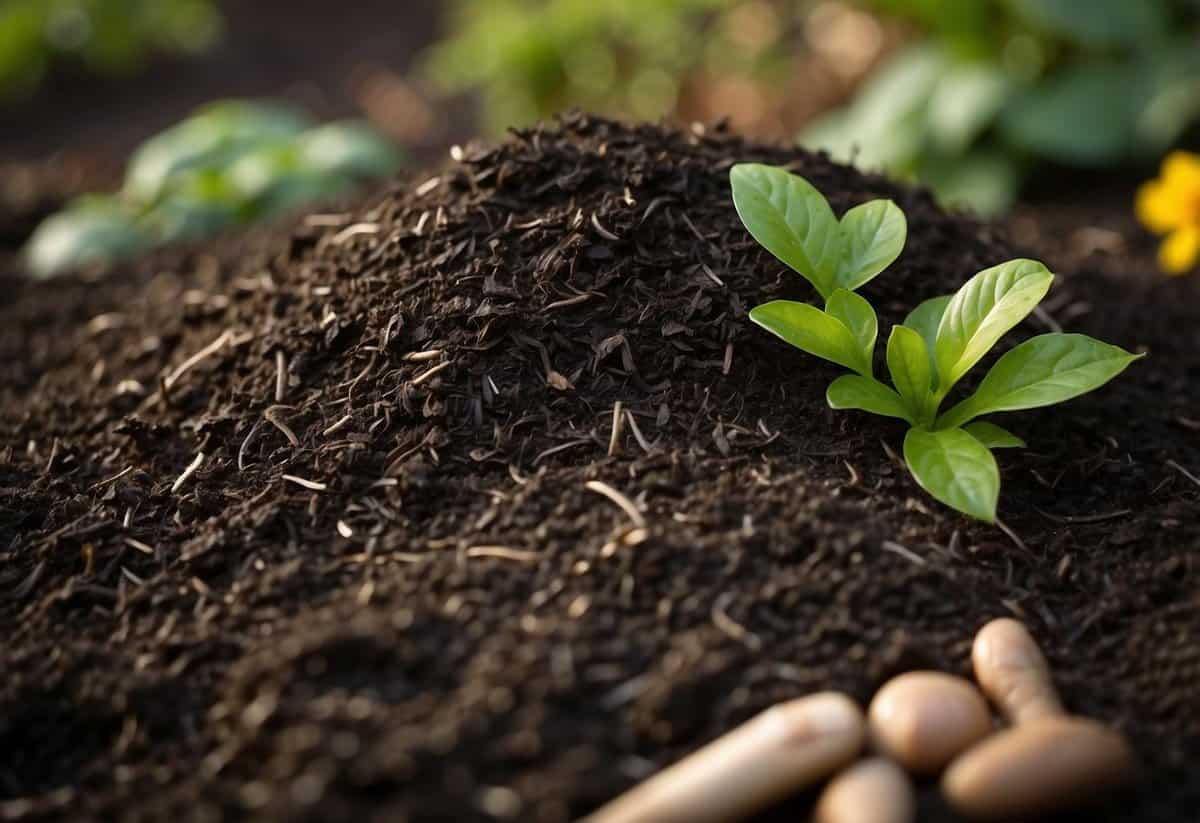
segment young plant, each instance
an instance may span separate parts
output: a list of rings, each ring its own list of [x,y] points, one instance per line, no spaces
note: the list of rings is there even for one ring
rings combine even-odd
[[[916,482],[936,499],[958,511],[988,522],[995,522],[1000,480],[992,449],[1025,446],[1021,439],[981,417],[993,413],[1035,408],[1063,402],[1104,385],[1140,356],[1080,334],[1044,334],[1023,342],[997,360],[974,393],[944,411],[938,412],[951,390],[1002,336],[1033,311],[1049,289],[1054,277],[1041,262],[1019,258],[976,273],[953,295],[925,300],[889,333],[886,362],[893,388],[873,377],[873,360],[878,324],[873,307],[853,291],[880,273],[898,257],[907,235],[904,215],[891,201],[875,201],[852,209],[838,222],[825,198],[808,182],[779,168],[741,163],[730,170],[734,202],[742,222],[760,244],[811,283],[826,301],[825,312],[807,303],[777,300],[753,308],[750,320],[799,349],[856,372],[836,378],[827,390],[827,403],[833,409],[857,409],[905,420],[910,426],[904,442],[904,458]]]

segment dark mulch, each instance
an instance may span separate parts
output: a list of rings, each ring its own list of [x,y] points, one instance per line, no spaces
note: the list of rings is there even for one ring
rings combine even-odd
[[[1127,731],[1149,767],[1142,789],[1081,819],[1192,822],[1200,805],[1200,483],[1200,387],[1200,283],[1077,273],[1062,278],[1048,305],[1062,324],[1150,354],[1108,388],[1053,411],[1009,418],[1031,449],[1002,455],[1002,516],[1014,535],[965,520],[931,502],[893,459],[902,430],[887,420],[825,409],[823,389],[836,372],[748,325],[745,310],[763,299],[812,295],[743,232],[729,200],[727,169],[741,159],[791,164],[829,194],[837,211],[878,195],[896,198],[910,216],[910,243],[896,266],[865,289],[886,321],[1014,253],[993,229],[938,211],[928,196],[791,149],[749,144],[723,133],[689,133],[575,117],[491,147],[474,147],[435,176],[413,177],[371,204],[191,252],[171,252],[92,284],[76,277],[36,286],[9,279],[0,325],[0,617],[0,796],[9,817],[343,820],[568,820],[774,702],[824,688],[844,689],[865,702],[885,678],[916,666],[966,673],[973,631],[997,614],[1024,617],[1044,643],[1069,706]],[[584,484],[595,479],[638,501],[645,527]],[[628,414],[614,455],[608,452],[615,403]],[[922,820],[952,819],[927,790]]]

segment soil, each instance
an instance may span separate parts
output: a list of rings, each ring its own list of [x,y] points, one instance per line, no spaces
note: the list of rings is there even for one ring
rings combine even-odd
[[[923,495],[895,458],[903,430],[890,420],[826,409],[823,389],[838,371],[779,343],[746,322],[747,307],[772,298],[811,299],[806,286],[748,238],[731,205],[726,172],[743,159],[789,165],[827,192],[836,210],[887,195],[908,212],[910,240],[898,263],[864,289],[887,326],[921,299],[953,290],[970,274],[1018,253],[999,229],[939,210],[928,195],[791,148],[747,143],[716,128],[683,132],[575,115],[493,146],[472,145],[438,172],[404,178],[372,201],[203,247],[171,250],[112,272],[33,284],[10,275],[0,316],[0,745],[0,819],[518,820],[551,823],[572,819],[773,703],[820,689],[843,689],[864,702],[887,677],[920,666],[967,674],[972,633],[998,614],[1024,618],[1044,645],[1068,706],[1127,732],[1147,767],[1141,785],[1078,820],[1192,822],[1200,805],[1200,411],[1200,280],[1150,278],[1142,245],[1076,255],[1057,229],[1045,247],[1064,271],[1042,318],[1029,320],[1009,342],[1058,324],[1149,354],[1108,387],[1052,411],[1008,417],[1030,449],[1001,453],[1003,530],[966,520]],[[932,786],[923,786],[921,820],[952,821]],[[637,508],[629,513],[594,489],[615,490]],[[770,819],[798,819],[803,797]]]

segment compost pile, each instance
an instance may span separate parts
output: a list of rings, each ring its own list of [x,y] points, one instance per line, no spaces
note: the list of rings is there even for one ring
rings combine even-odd
[[[1009,613],[1027,621],[1046,648],[1068,707],[1126,731],[1148,767],[1142,787],[1085,819],[1191,822],[1200,803],[1200,487],[1188,473],[1200,465],[1200,292],[1182,280],[1147,287],[1097,273],[1061,277],[1042,318],[1030,320],[1013,341],[1055,322],[1150,355],[1107,388],[1048,413],[1009,417],[1031,449],[1002,456],[1004,531],[967,521],[925,497],[895,458],[901,424],[825,408],[824,387],[837,372],[749,325],[747,308],[770,298],[811,299],[806,284],[753,243],[731,207],[727,170],[738,160],[788,165],[828,194],[835,210],[890,196],[909,214],[909,244],[897,264],[864,289],[887,328],[920,300],[953,290],[975,271],[1016,255],[991,228],[938,210],[927,195],[793,149],[749,144],[716,128],[682,132],[575,115],[492,146],[466,146],[443,170],[403,180],[369,202],[197,249],[169,251],[91,283],[81,276],[37,284],[9,278],[0,319],[0,673],[0,818],[17,819],[521,820],[554,823],[573,818],[776,701],[834,687],[865,701],[886,678],[917,666],[967,673],[970,638],[988,618]],[[953,819],[927,789],[920,819]]]

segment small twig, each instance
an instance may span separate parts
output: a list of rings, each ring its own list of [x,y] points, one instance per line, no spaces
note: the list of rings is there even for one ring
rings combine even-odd
[[[1062,524],[1088,524],[1100,522],[1124,516],[1131,513],[1131,509],[1124,509],[1108,513],[1082,516],[1065,516],[1055,515],[1035,507],[1035,510],[1044,517],[1052,521]]]
[[[256,420],[238,450],[237,461],[238,470],[242,472],[245,468],[245,454],[252,440],[262,424],[262,420]]]
[[[595,293],[588,292],[571,297],[559,300],[546,305],[544,311],[550,311],[562,308],[565,308],[580,304],[592,298]]]
[[[591,217],[591,223],[596,232],[602,237],[613,242],[619,242],[621,238],[608,230],[600,223],[597,215],[594,212]]]
[[[263,414],[263,418],[276,427],[287,438],[291,445],[295,448],[300,446],[300,440],[291,428],[285,423],[277,417],[278,413],[283,410],[290,408],[285,406],[271,406],[264,410]]]
[[[619,450],[621,431],[622,433],[622,402],[618,399],[614,404],[612,412],[611,429],[609,444],[607,453],[609,457],[615,456]]]
[[[712,621],[717,628],[732,639],[742,643],[752,651],[757,652],[762,649],[762,639],[731,618],[726,611],[727,606],[732,600],[734,596],[731,592],[725,592],[717,599],[712,608],[711,615]]]
[[[329,488],[326,484],[287,474],[282,475],[283,480],[291,482],[306,489],[314,491],[324,491]]]
[[[275,356],[276,364],[275,404],[283,404],[285,397],[285,393],[287,381],[287,363],[286,358],[282,350],[276,350]]]
[[[608,484],[594,480],[586,482],[584,487],[593,492],[603,495],[623,510],[637,527],[646,527],[646,521],[644,517],[633,502],[623,494]]]
[[[214,341],[197,352],[187,359],[161,381],[162,386],[169,391],[179,379],[188,371],[205,359],[220,351],[233,337],[233,330],[226,330]]]
[[[893,541],[885,540],[881,544],[882,549],[898,555],[920,566],[926,565],[925,559],[903,545]]]
[[[434,366],[411,381],[411,386],[417,386],[429,380],[434,376],[452,365],[449,361]]]
[[[641,448],[649,455],[652,451],[652,446],[648,442],[641,431],[632,412],[626,409],[625,414],[625,419],[628,422],[636,440]]]
[[[143,542],[130,537],[125,537],[124,542],[131,547],[138,551],[151,556],[155,556],[157,553],[155,548]]]
[[[172,494],[177,493],[187,481],[201,466],[205,458],[204,452],[198,452],[196,456],[184,471],[175,481],[171,489]]]
[[[324,430],[322,434],[323,437],[328,437],[339,431],[352,420],[352,415],[348,413],[336,421]]]
[[[1032,554],[1026,545],[1016,533],[998,518],[996,518],[995,525],[1010,538],[1017,547],[1026,554],[1032,556]]]
[[[536,563],[540,556],[537,552],[515,549],[507,546],[491,545],[471,546],[465,550],[465,555],[469,558],[489,557],[510,560],[525,563]]]
[[[440,348],[405,354],[401,359],[406,362],[425,362],[439,358],[443,352]]]
[[[1200,478],[1199,478],[1172,459],[1166,460],[1166,465],[1176,470],[1193,483],[1198,486],[1200,486]]]
[[[127,467],[117,474],[106,479],[100,481],[92,485],[89,490],[95,490],[110,484],[118,480],[133,471],[134,467],[132,465]]]

